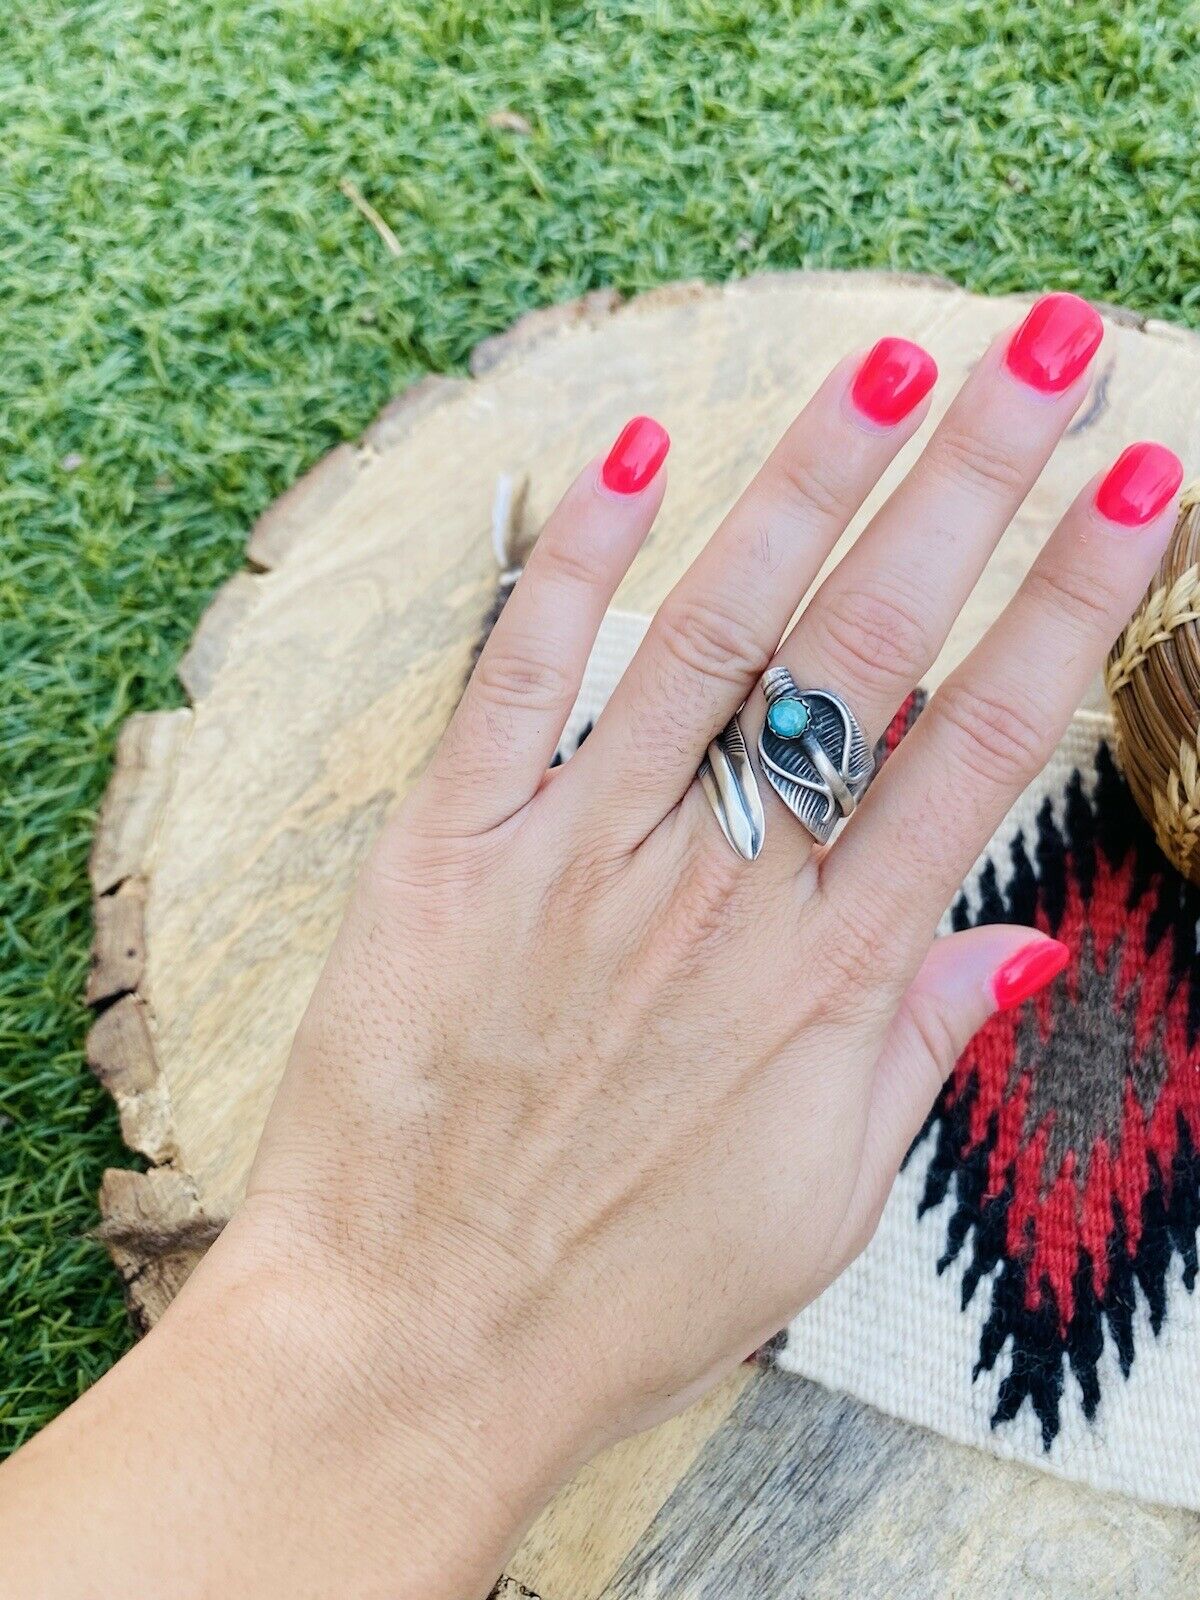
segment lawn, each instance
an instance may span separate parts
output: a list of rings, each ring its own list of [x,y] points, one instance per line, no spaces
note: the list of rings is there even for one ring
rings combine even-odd
[[[597,0],[592,6],[455,0],[20,0],[0,13],[0,874],[0,1449],[13,1448],[96,1378],[129,1341],[116,1280],[88,1234],[102,1167],[125,1161],[111,1109],[82,1064],[83,988],[89,943],[88,842],[119,726],[130,711],[180,703],[173,670],[209,594],[240,562],[248,525],[313,459],[362,428],[390,395],[427,370],[461,370],[474,343],[531,307],[607,284],[629,292],[676,277],[726,278],[771,268],[879,266],[943,274],[977,290],[1058,286],[1200,326],[1200,20],[1192,0]],[[396,255],[339,189],[349,179],[396,234]]]

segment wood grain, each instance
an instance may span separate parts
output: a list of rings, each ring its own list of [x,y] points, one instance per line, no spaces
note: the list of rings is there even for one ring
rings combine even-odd
[[[1160,1512],[1121,1497],[1089,1494],[1024,1467],[990,1458],[883,1416],[843,1396],[776,1372],[763,1372],[745,1391],[601,1595],[604,1600],[645,1600],[651,1596],[709,1600],[770,1596],[812,1600],[904,1596],[914,1600],[943,1600],[947,1596],[1054,1596],[1062,1600],[1180,1600],[1196,1593],[1200,1562],[1195,1517],[1183,1512]],[[571,1590],[542,1584],[540,1600],[566,1600]]]
[[[476,351],[470,379],[428,379],[392,402],[360,442],[338,447],[258,520],[248,547],[249,566],[217,594],[180,669],[192,709],[130,720],[92,851],[98,934],[89,995],[102,1005],[88,1057],[118,1099],[126,1141],[155,1164],[150,1173],[108,1174],[101,1200],[105,1236],[140,1326],[153,1323],[237,1202],[296,1025],[335,928],[356,868],[384,815],[424,765],[455,702],[495,585],[487,534],[494,486],[502,472],[530,475],[529,520],[536,527],[578,469],[638,410],[659,415],[672,431],[671,484],[659,522],[616,603],[651,612],[822,375],[848,349],[897,332],[928,344],[943,371],[934,418],[997,331],[1019,318],[1027,301],[980,299],[933,280],[821,273],[758,278],[724,288],[677,284],[623,304],[608,291],[532,314]],[[696,1412],[592,1466],[531,1531],[507,1576],[547,1600],[642,1594],[1078,1593],[1079,1561],[1029,1567],[1068,1544],[1095,1545],[1113,1573],[1194,1571],[1194,1526],[1179,1515],[1126,1507],[969,1452],[783,1378],[739,1377]],[[1114,314],[1089,401],[1003,542],[935,668],[935,682],[978,638],[1081,483],[1132,437],[1157,436],[1191,462],[1200,459],[1200,344],[1190,334]],[[914,444],[886,477],[873,506],[914,456]],[[1023,1518],[1024,1577],[1010,1512]]]

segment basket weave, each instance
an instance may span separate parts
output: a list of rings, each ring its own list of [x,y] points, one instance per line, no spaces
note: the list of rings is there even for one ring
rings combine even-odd
[[[1106,683],[1113,710],[1121,765],[1137,804],[1153,828],[1163,852],[1191,882],[1200,884],[1200,484],[1198,480],[1184,491],[1175,530],[1147,597],[1113,647],[1106,667]]]

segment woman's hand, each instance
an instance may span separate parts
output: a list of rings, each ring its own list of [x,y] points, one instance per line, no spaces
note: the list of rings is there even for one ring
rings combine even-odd
[[[911,472],[787,631],[828,552],[925,412],[936,369],[923,351],[896,339],[844,362],[824,382],[668,599],[589,740],[565,766],[548,770],[606,606],[651,526],[665,489],[666,433],[641,418],[581,474],[547,524],[432,763],[374,849],[305,1018],[239,1214],[162,1327],[214,1326],[205,1306],[247,1306],[257,1341],[288,1366],[287,1401],[299,1414],[335,1372],[340,1406],[326,1406],[327,1440],[357,1435],[364,1486],[331,1442],[325,1501],[299,1517],[259,1593],[290,1592],[335,1547],[339,1594],[398,1594],[411,1571],[443,1575],[448,1595],[486,1591],[507,1546],[562,1476],[602,1444],[672,1413],[748,1355],[845,1267],[869,1239],[901,1159],[963,1046],[996,1006],[1018,1002],[1062,967],[1062,946],[1026,928],[989,927],[933,941],[939,918],[996,824],[1044,762],[1155,568],[1168,534],[1181,468],[1168,450],[1138,444],[1079,495],[1004,614],[935,696],[839,838],[822,852],[764,783],[766,845],[753,863],[731,851],[694,776],[707,745],[738,707],[752,748],[765,713],[758,679],[772,661],[845,699],[873,741],[931,663],[991,551],[1079,405],[1102,327],[1083,301],[1051,295],[982,358]],[[348,1543],[331,1532],[331,1504],[359,1527],[391,1506],[410,1543]]]

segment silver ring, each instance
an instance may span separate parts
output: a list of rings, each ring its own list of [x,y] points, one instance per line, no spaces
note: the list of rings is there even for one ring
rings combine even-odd
[[[839,821],[852,814],[874,773],[874,757],[859,723],[840,697],[829,690],[799,690],[787,669],[775,666],[763,676],[762,685],[767,704],[766,719],[759,738],[758,751],[764,775],[786,806],[821,845],[827,843]]]
[[[756,777],[742,730],[736,714],[709,746],[697,773],[701,786],[712,807],[725,838],[737,854],[747,861],[755,859],[761,850],[765,835],[765,815]]]

